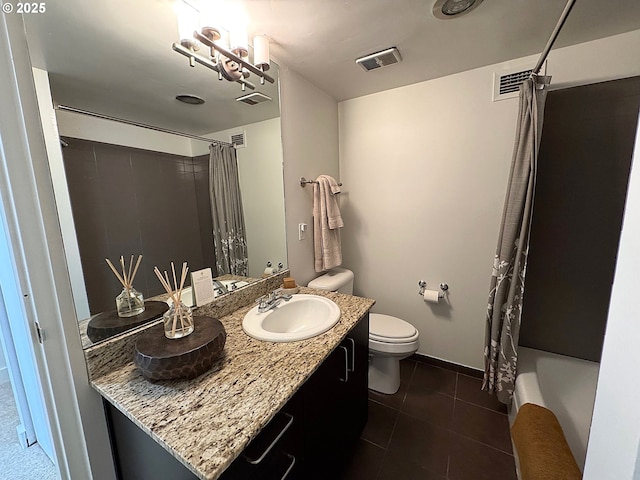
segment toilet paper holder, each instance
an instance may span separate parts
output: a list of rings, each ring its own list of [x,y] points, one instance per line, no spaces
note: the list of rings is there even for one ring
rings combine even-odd
[[[445,292],[448,291],[449,287],[447,283],[440,283],[440,291],[438,294],[438,298],[442,298],[441,299],[445,297]],[[427,285],[426,281],[422,280],[421,279],[418,283],[419,289],[418,295],[423,296],[427,287]]]

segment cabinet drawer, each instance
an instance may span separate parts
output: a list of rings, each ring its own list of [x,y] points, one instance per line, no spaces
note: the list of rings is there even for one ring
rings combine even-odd
[[[291,480],[296,478],[296,473],[300,466],[300,462],[297,447],[299,443],[301,427],[300,411],[294,398],[265,426],[254,440],[246,447],[244,451],[231,465],[220,478],[220,480],[238,480],[242,479],[263,480]]]

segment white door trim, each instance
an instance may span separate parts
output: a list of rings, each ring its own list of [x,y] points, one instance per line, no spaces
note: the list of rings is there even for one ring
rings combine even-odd
[[[89,386],[80,339],[56,206],[36,97],[24,25],[21,15],[0,15],[0,104],[4,107],[0,119],[0,189],[6,212],[7,222],[16,268],[16,273],[26,319],[31,330],[36,363],[43,387],[44,399],[51,426],[53,444],[62,478],[83,480],[115,478],[100,396]],[[46,330],[46,339],[41,346],[33,334],[35,320]]]
[[[17,428],[20,445],[25,448],[37,441],[36,430],[31,412],[35,413],[43,449],[51,459],[55,461],[51,439],[51,434],[46,416],[46,410],[43,399],[42,390],[35,364],[27,327],[16,287],[11,249],[8,243],[8,233],[4,219],[4,210],[2,200],[0,197],[0,330],[2,337],[2,345],[7,361],[7,368],[15,401],[20,423]]]

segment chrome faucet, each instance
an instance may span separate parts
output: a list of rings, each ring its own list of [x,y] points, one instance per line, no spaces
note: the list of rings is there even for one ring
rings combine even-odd
[[[264,313],[270,310],[275,308],[284,300],[285,302],[291,300],[292,295],[285,294],[281,294],[275,291],[256,299],[258,300],[255,301],[259,303],[258,308],[258,313]]]
[[[219,295],[221,295],[225,293],[228,293],[228,290],[223,283],[215,279],[213,279],[213,283],[215,292]]]

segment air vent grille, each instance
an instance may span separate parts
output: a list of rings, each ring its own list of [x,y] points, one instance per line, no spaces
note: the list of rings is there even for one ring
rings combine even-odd
[[[238,132],[230,134],[230,143],[234,145],[236,149],[239,148],[245,148],[246,146],[246,132],[244,131],[240,131],[242,132]]]
[[[530,64],[525,66],[521,64],[519,65],[512,65],[503,69],[494,72],[493,91],[493,101],[495,101],[512,98],[517,98],[519,94],[519,87],[532,73],[532,68],[527,68]],[[542,71],[546,71],[546,62],[544,63]]]
[[[236,101],[242,102],[251,105],[255,105],[261,103],[268,102],[272,100],[272,98],[266,95],[259,92],[255,92],[236,98]]]
[[[365,71],[369,71],[398,63],[403,59],[396,47],[392,47],[383,51],[378,52],[356,59],[356,63],[362,67]]]
[[[530,75],[532,71],[531,69],[526,70],[500,76],[499,82],[499,94],[501,95],[509,93],[518,92],[520,86]]]

